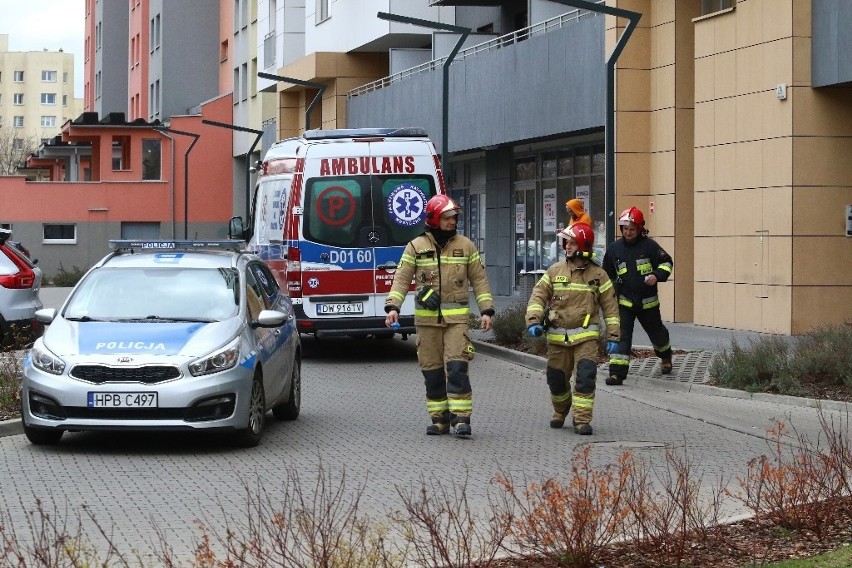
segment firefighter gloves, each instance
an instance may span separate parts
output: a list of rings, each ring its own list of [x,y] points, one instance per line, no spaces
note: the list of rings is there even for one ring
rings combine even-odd
[[[439,309],[440,305],[440,295],[432,288],[428,286],[422,286],[418,291],[416,297],[417,303],[428,310],[435,311]]]
[[[544,331],[542,324],[533,324],[528,327],[528,332],[530,336],[535,337],[539,337],[543,335]]]

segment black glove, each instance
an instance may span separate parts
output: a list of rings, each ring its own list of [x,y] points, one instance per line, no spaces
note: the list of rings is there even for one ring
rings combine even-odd
[[[440,296],[434,289],[428,286],[422,286],[417,292],[416,297],[416,301],[420,306],[432,311],[438,310],[440,306]]]

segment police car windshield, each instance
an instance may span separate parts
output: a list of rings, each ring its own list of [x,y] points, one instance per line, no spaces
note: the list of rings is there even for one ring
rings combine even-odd
[[[89,273],[76,290],[64,312],[64,318],[80,321],[109,320],[186,321],[215,321],[230,318],[237,314],[239,304],[238,271],[232,268],[116,268],[104,267]]]

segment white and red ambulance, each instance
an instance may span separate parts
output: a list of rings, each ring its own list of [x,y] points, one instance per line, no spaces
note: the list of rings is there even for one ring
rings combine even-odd
[[[421,128],[372,128],[307,131],[300,137],[281,141],[271,147],[264,160],[255,198],[254,233],[252,239],[295,305],[298,331],[322,337],[335,335],[388,337],[393,334],[385,326],[384,302],[405,245],[424,231],[424,207],[431,196],[446,193],[436,148]],[[403,303],[398,332],[405,336],[415,331],[413,321],[413,294]],[[261,191],[265,180],[278,180],[265,197]],[[268,238],[278,232],[275,216],[280,215],[281,239]],[[259,214],[265,199],[268,207],[265,217]],[[267,237],[260,238],[257,232],[267,229]]]

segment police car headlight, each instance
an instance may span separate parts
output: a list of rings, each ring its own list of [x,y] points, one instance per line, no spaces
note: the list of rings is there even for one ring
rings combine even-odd
[[[55,375],[60,375],[64,372],[65,366],[65,362],[50,352],[46,348],[32,347],[30,354],[31,360],[34,367],[44,372]]]
[[[223,349],[216,352],[204,358],[197,360],[189,365],[189,371],[193,376],[197,376],[219,372],[232,368],[236,365],[239,359],[240,351],[240,340],[237,339]]]

